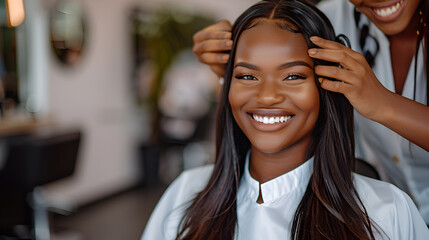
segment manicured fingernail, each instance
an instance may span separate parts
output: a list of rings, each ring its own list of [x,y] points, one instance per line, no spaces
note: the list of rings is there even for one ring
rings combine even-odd
[[[226,62],[228,61],[229,57],[229,55],[223,55],[222,58],[223,61]]]
[[[228,41],[224,44],[228,47],[231,47],[233,45],[233,41],[231,40]]]
[[[315,36],[311,36],[313,37],[310,37],[310,39],[312,42],[316,42],[320,39],[319,38]]]
[[[317,50],[315,49],[309,49],[308,52],[309,55],[315,55],[317,52]]]

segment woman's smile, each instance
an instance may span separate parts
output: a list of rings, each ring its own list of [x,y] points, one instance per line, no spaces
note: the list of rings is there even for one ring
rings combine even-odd
[[[277,131],[287,126],[294,115],[290,113],[286,113],[284,110],[278,109],[263,109],[257,110],[249,112],[248,111],[248,115],[254,128],[260,131]]]
[[[252,114],[253,119],[258,122],[260,123],[267,124],[271,124],[282,123],[287,121],[293,116],[261,116],[256,114]]]

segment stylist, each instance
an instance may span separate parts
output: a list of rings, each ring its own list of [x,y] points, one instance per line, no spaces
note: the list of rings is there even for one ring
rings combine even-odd
[[[310,39],[321,48],[308,50],[311,57],[339,63],[339,67],[319,66],[315,69],[322,87],[328,90],[344,94],[355,108],[356,157],[364,159],[375,166],[383,179],[393,183],[406,192],[414,199],[425,221],[429,225],[429,124],[428,89],[428,48],[429,0],[323,0],[317,5],[331,21],[337,34],[345,34],[350,40],[354,51],[337,43],[315,37]],[[200,31],[194,35],[194,52],[200,61],[209,65],[218,76],[223,76],[225,64],[229,57],[227,51],[232,47],[231,32],[231,25],[227,20],[223,20]],[[327,78],[334,78],[340,81],[327,80]]]

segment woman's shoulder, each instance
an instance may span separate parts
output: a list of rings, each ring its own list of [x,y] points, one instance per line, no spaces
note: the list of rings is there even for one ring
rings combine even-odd
[[[355,186],[358,191],[367,191],[369,190],[370,192],[378,195],[379,193],[382,198],[382,199],[387,200],[388,198],[398,194],[400,195],[405,194],[405,193],[394,185],[390,183],[361,175],[356,173],[353,173],[353,177]],[[386,193],[390,193],[388,194],[386,196]]]
[[[391,211],[395,211],[398,207],[401,208],[405,206],[410,204],[414,205],[409,196],[404,192],[392,184],[382,181],[360,175],[355,173],[354,176],[354,183],[359,196],[366,207],[370,209],[373,213],[378,213],[375,220],[377,219],[380,220],[387,217],[386,213],[390,213]]]
[[[175,238],[179,224],[186,209],[192,202],[199,192],[203,190],[209,179],[213,170],[213,165],[207,165],[205,166],[199,167],[184,171],[173,181],[164,193],[151,215],[141,239],[143,240],[156,239],[175,239]]]
[[[175,192],[175,196],[183,196],[184,199],[189,200],[189,196],[192,199],[197,194],[204,189],[210,178],[214,167],[211,163],[210,165],[201,166],[183,171],[170,186],[168,190]]]
[[[366,177],[358,174],[354,174],[354,183],[359,196],[369,216],[381,229],[383,233],[387,235],[391,239],[425,239],[429,235],[429,231],[415,204],[411,199],[409,195],[393,185],[389,183]]]
[[[207,183],[210,177],[213,170],[213,165],[207,165],[198,167],[183,171],[170,185],[164,194],[168,196],[172,195],[176,202],[174,205],[182,204],[183,203],[192,200],[199,192],[203,190]]]
[[[203,184],[205,186],[209,179],[213,170],[213,164],[209,164],[207,165],[206,165],[190,169],[183,171],[175,181],[178,181],[193,184],[199,185]],[[199,179],[201,181],[194,181],[195,179]]]

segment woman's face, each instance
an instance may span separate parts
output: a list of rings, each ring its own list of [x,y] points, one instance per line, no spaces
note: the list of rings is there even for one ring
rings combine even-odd
[[[418,7],[420,0],[348,0],[355,5],[357,9],[363,13],[383,32],[387,35],[394,35],[404,31],[409,24]]]
[[[229,99],[233,115],[237,123],[250,141],[253,148],[266,153],[275,153],[299,145],[307,145],[311,142],[312,132],[318,116],[319,108],[319,95],[315,80],[312,59],[307,55],[308,46],[302,34],[290,32],[281,28],[277,25],[278,21],[259,20],[256,25],[243,32],[239,38],[236,51],[233,74],[229,95]]]

